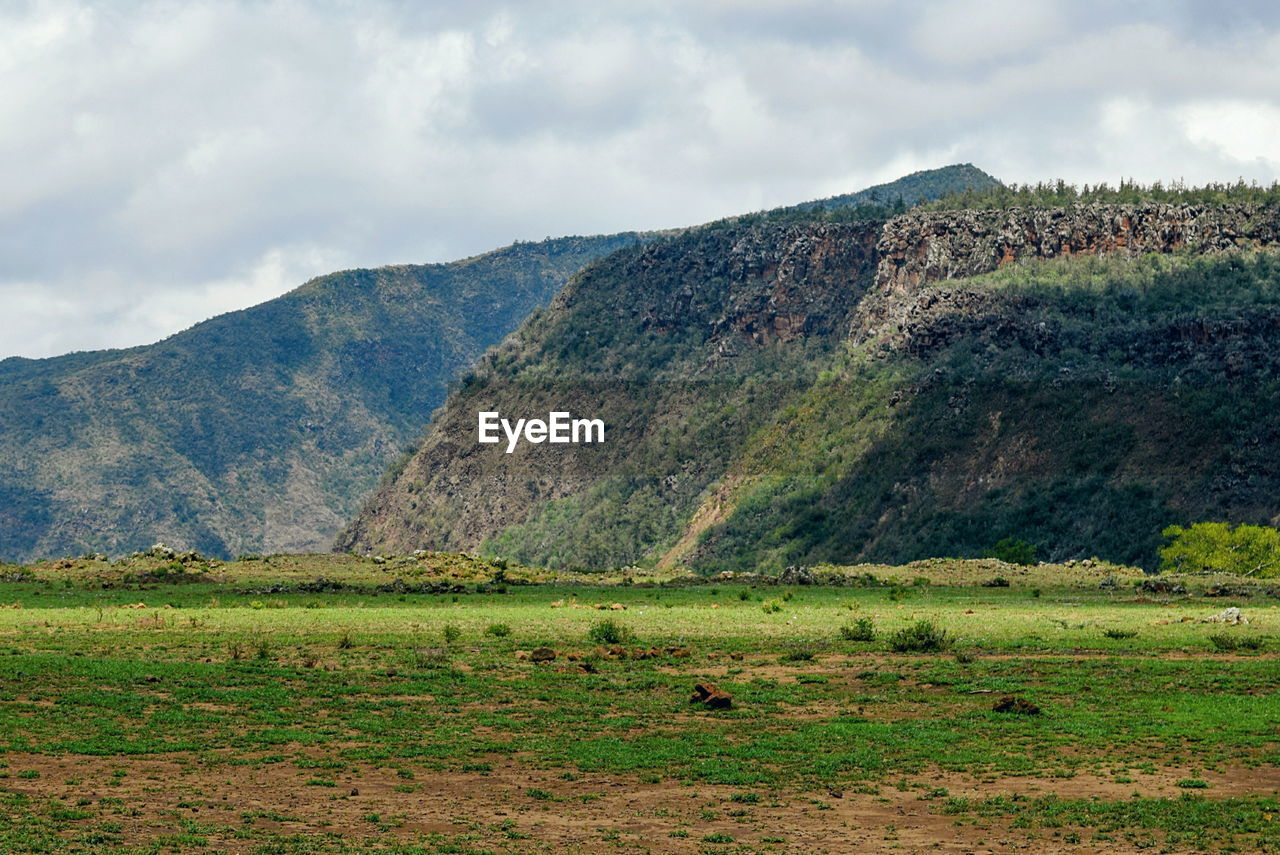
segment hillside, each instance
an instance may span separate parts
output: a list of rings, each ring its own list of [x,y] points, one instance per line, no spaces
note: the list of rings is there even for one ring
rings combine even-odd
[[[157,540],[214,555],[320,549],[327,544],[445,396],[449,382],[558,291],[573,273],[592,260],[648,238],[631,233],[600,237],[574,237],[517,245],[449,264],[402,266],[339,272],[316,279],[277,299],[210,320],[153,345],[35,360],[16,358],[0,361],[0,556],[13,560],[97,551],[113,554],[148,547]]]
[[[1088,200],[1059,207],[1001,206],[913,211],[890,219],[746,218],[625,250],[594,265],[490,355],[440,413],[418,453],[391,474],[338,542],[339,549],[402,551],[423,547],[466,549],[550,566],[688,565],[698,570],[780,568],[793,563],[901,562],[938,555],[979,556],[1005,536],[1027,540],[1051,561],[1090,556],[1151,565],[1162,526],[1208,518],[1267,523],[1280,515],[1280,478],[1269,462],[1280,450],[1280,286],[1277,282],[1280,209],[1273,198],[1205,202]],[[604,419],[609,437],[603,445],[521,445],[512,453],[475,443],[478,410],[542,417],[552,408]]]

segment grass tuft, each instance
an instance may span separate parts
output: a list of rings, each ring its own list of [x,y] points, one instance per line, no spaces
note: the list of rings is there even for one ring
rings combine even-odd
[[[845,641],[862,642],[875,641],[876,634],[874,623],[870,618],[863,617],[856,620],[853,624],[842,626],[839,631],[840,638]]]
[[[890,635],[888,641],[891,649],[897,652],[936,652],[946,650],[952,643],[951,637],[945,630],[928,620],[920,620],[915,623],[899,630]]]

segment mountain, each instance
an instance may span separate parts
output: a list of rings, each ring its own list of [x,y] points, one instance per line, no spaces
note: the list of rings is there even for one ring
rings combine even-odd
[[[649,236],[630,233],[518,244],[458,262],[345,271],[318,278],[277,299],[209,320],[153,345],[35,360],[16,358],[0,361],[0,557],[19,560],[96,551],[118,553],[148,547],[157,540],[219,556],[253,552],[305,551],[326,548],[389,464],[418,433],[457,375],[556,293],[574,272],[602,255],[649,240]]]
[[[899,215],[744,217],[616,252],[590,266],[482,361],[438,413],[418,451],[393,470],[337,542],[338,550],[401,552],[424,547],[469,550],[558,568],[682,564],[699,571],[785,568],[786,564],[908,560],[933,556],[979,556],[1007,537],[1025,540],[1046,560],[1093,556],[1151,566],[1163,526],[1207,519],[1276,523],[1280,511],[1280,293],[1280,192],[1138,193],[1128,187],[1082,197],[1062,192],[968,194],[972,207],[928,206]],[[515,420],[561,411],[604,421],[603,444],[478,444],[480,411]]]
[[[900,203],[910,207],[925,201],[953,197],[966,193],[978,194],[987,193],[1002,186],[997,180],[972,164],[966,163],[942,168],[915,172],[891,182],[873,186],[863,190],[776,209],[772,213],[802,213],[831,212],[869,204],[890,206]]]

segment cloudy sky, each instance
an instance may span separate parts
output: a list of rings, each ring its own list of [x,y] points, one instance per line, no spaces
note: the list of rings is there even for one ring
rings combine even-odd
[[[456,259],[522,239],[673,226],[857,189],[919,169],[970,160],[1003,180],[1275,180],[1280,174],[1280,12],[1272,2],[1033,0],[808,2],[700,0],[665,2],[233,2],[29,2],[0,0],[0,358],[152,342],[207,317],[277,296],[314,275],[349,267]]]

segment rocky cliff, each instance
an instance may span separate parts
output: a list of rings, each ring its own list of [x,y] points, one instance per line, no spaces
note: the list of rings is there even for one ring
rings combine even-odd
[[[1061,208],[908,213],[888,222],[878,243],[876,279],[854,315],[845,360],[809,391],[795,414],[784,414],[740,453],[721,491],[709,498],[694,520],[714,506],[717,520],[668,559],[706,568],[772,566],[808,561],[905,560],[936,555],[979,555],[1003,536],[1029,540],[1043,558],[1104,557],[1152,566],[1163,526],[1203,519],[1280,523],[1280,471],[1266,461],[1280,449],[1280,272],[1272,249],[1280,238],[1280,209],[1273,205],[1089,205]],[[819,447],[844,458],[833,464]]]
[[[1280,215],[1267,204],[1150,204],[910,212],[881,223],[740,222],[692,232],[610,257],[582,272],[554,303],[490,355],[434,423],[418,455],[390,476],[339,540],[340,549],[401,551],[424,547],[471,549],[554,566],[613,567],[631,562],[686,564],[699,569],[770,569],[813,561],[906,560],[933,555],[978,555],[1006,536],[1032,541],[1044,558],[1099,557],[1150,564],[1161,527],[1203,519],[1275,521],[1280,480],[1267,457],[1280,451],[1280,291],[1274,254]],[[609,441],[598,447],[527,446],[510,455],[475,442],[475,413],[483,408],[526,416],[558,407],[606,419]]]
[[[1071,207],[909,212],[887,222],[876,247],[879,258],[875,285],[860,314],[861,333],[866,335],[895,311],[901,311],[912,304],[900,298],[918,292],[926,283],[972,277],[1016,262],[1106,254],[1132,257],[1150,253],[1182,253],[1203,254],[1272,246],[1280,241],[1280,215],[1275,206],[1255,204],[1202,205],[1172,204],[1084,204]]]

